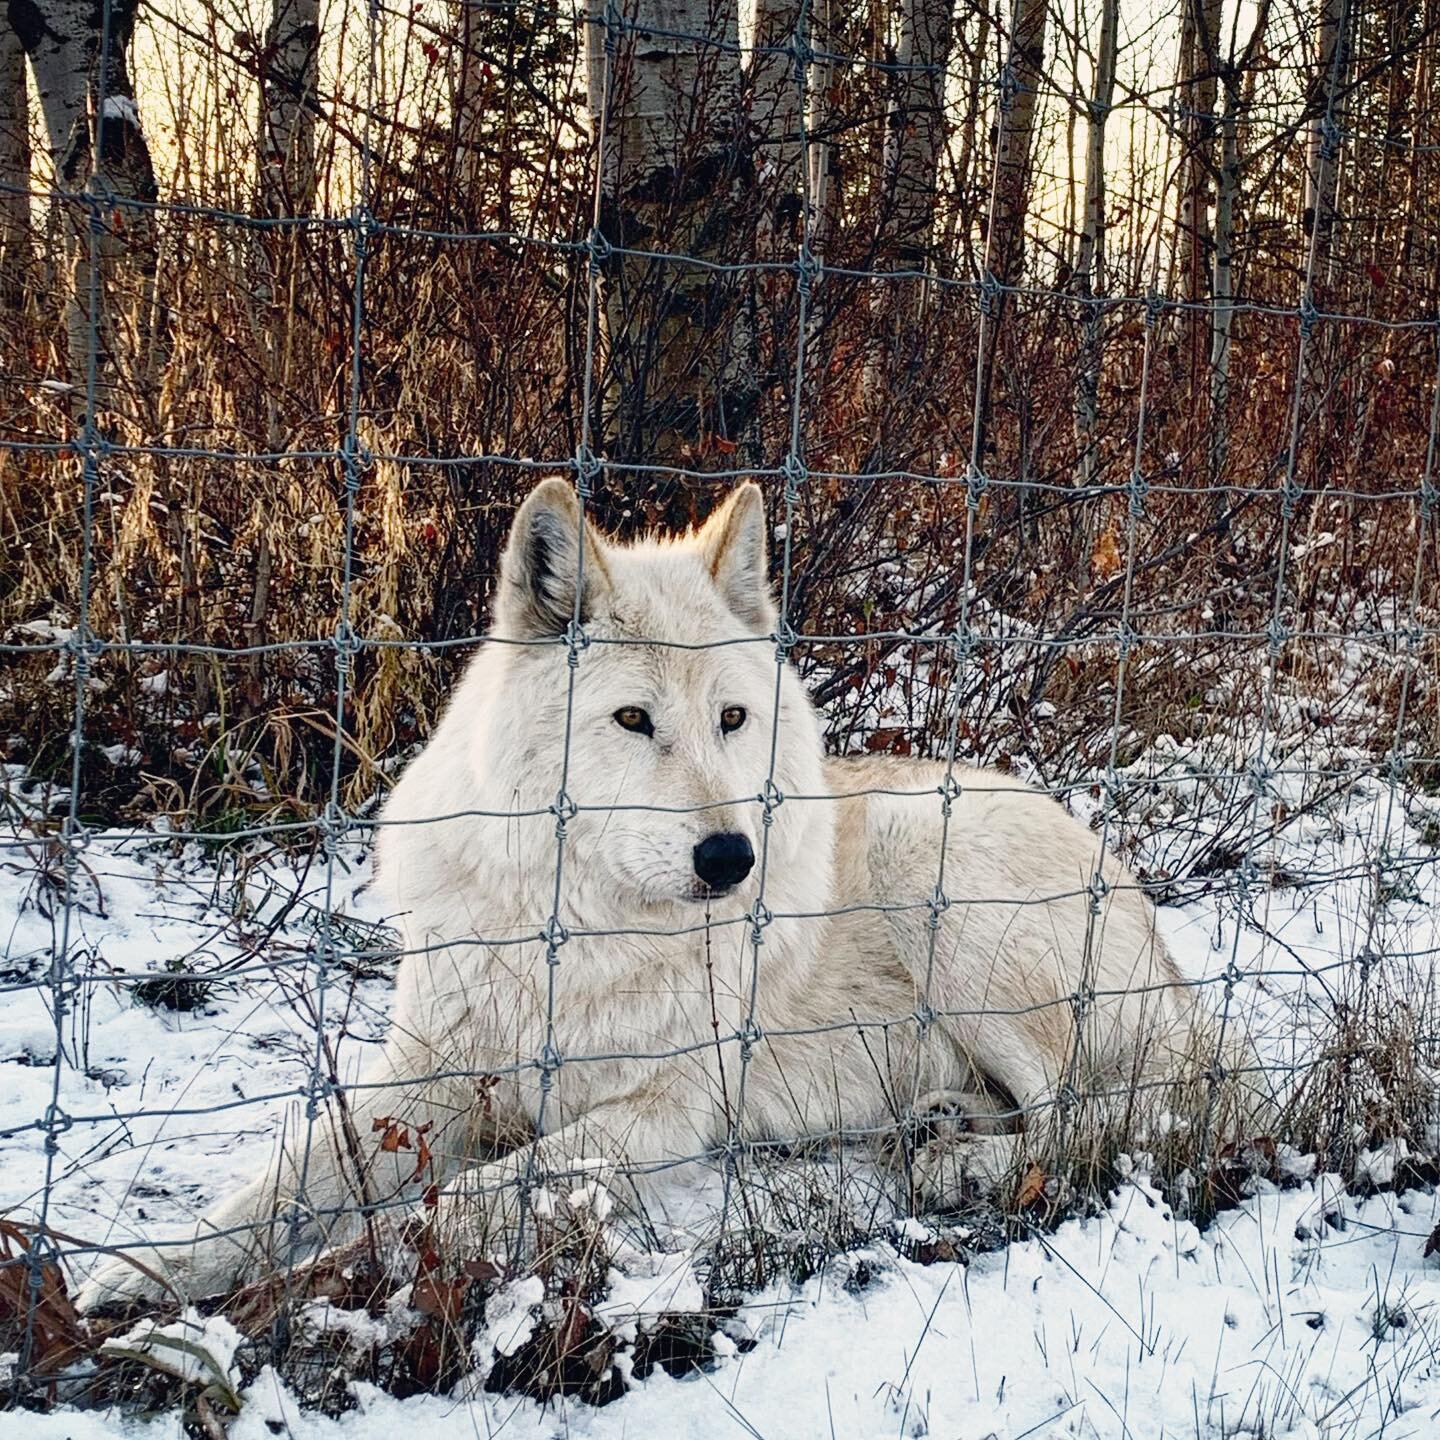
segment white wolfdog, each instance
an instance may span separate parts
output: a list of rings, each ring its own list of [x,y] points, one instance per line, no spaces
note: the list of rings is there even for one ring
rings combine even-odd
[[[1000,1169],[1018,1141],[996,1117],[1045,1107],[1063,1083],[1123,1085],[1183,1050],[1191,1012],[1144,897],[1117,861],[1104,856],[1104,902],[1091,913],[1102,856],[1096,837],[1049,798],[991,770],[957,769],[938,900],[946,768],[936,763],[824,758],[818,719],[794,671],[776,663],[762,494],[743,484],[696,533],[619,545],[588,526],[567,483],[547,479],[520,506],[503,559],[491,641],[477,653],[434,736],[387,801],[378,848],[378,876],[401,913],[405,948],[393,1020],[381,1060],[348,1095],[348,1119],[319,1119],[304,1161],[290,1152],[210,1213],[181,1248],[144,1257],[195,1297],[231,1288],[298,1235],[308,1248],[343,1237],[358,1208],[425,1196],[432,1219],[457,1226],[529,1177],[564,1174],[592,1156],[641,1174],[735,1141],[879,1130],[941,1098],[968,1118],[975,1172]],[[115,1260],[88,1284],[83,1304],[154,1292],[139,1270]],[[1069,999],[1088,981],[1097,993],[1081,1045]],[[397,1121],[431,1153],[379,1145]],[[575,613],[584,629],[574,666],[564,637]]]

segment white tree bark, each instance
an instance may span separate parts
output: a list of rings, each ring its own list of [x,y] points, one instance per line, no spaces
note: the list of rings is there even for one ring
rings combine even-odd
[[[1215,503],[1217,510],[1223,506],[1222,485],[1228,458],[1229,396],[1235,289],[1233,271],[1235,217],[1240,194],[1241,166],[1239,146],[1239,124],[1254,85],[1253,65],[1263,46],[1271,0],[1260,0],[1250,38],[1238,60],[1233,53],[1223,72],[1224,106],[1221,120],[1219,181],[1214,229],[1214,259],[1211,286],[1213,314],[1210,361],[1210,433],[1208,449],[1209,484],[1216,489]]]
[[[9,21],[29,58],[57,186],[74,192],[83,189],[91,174],[90,91],[101,38],[93,23],[95,6],[88,0],[9,0]]]
[[[945,130],[946,73],[953,36],[953,0],[904,0],[896,59],[905,69],[898,74],[895,94],[888,111],[885,145],[885,193],[880,220],[880,253],[883,264],[888,256],[898,269],[924,269],[932,261],[931,240]]]
[[[1344,27],[1346,0],[1319,0],[1316,78],[1311,104],[1314,114],[1308,133],[1305,198],[1305,231],[1314,247],[1314,278],[1322,285],[1329,284],[1336,205],[1338,149],[1328,132],[1331,96],[1343,81],[1348,57],[1342,48],[1345,44]]]
[[[834,178],[835,148],[825,134],[832,110],[830,92],[835,62],[821,57],[811,69],[808,102],[809,155],[805,158],[809,168],[812,243],[817,253],[822,254],[833,230],[838,193]],[[812,47],[825,55],[836,54],[832,28],[832,0],[812,0],[810,12],[810,35]]]
[[[23,301],[33,260],[30,196],[31,171],[25,55],[18,36],[7,16],[0,15],[0,185],[8,188],[0,188],[0,304],[19,306]]]
[[[630,22],[615,39],[614,60],[607,82],[603,26],[590,25],[590,101],[593,133],[603,139],[600,167],[603,230],[610,242],[634,250],[665,250],[721,265],[737,257],[748,197],[737,0],[639,0],[624,10]],[[604,273],[611,449],[650,460],[696,460],[717,446],[733,448],[753,409],[757,390],[746,327],[734,278],[712,268],[630,255],[612,257]],[[592,0],[592,15],[604,10]]]
[[[875,255],[878,269],[926,271],[933,263],[932,241],[941,154],[944,147],[946,71],[952,39],[952,0],[903,0],[895,57],[899,69],[887,113],[883,158],[883,184],[877,217]],[[863,387],[872,404],[883,405],[886,360],[894,345],[914,329],[914,321],[924,310],[925,287],[920,281],[874,280],[869,293],[872,322]]]
[[[1076,294],[1086,302],[1105,289],[1105,182],[1104,153],[1106,129],[1114,92],[1118,46],[1119,0],[1103,0],[1094,78],[1086,122],[1086,155],[1081,227],[1073,282]],[[1077,449],[1076,483],[1087,488],[1096,482],[1099,458],[1095,433],[1098,421],[1098,391],[1102,362],[1102,331],[1100,306],[1086,303],[1083,315],[1083,342],[1075,396],[1075,437]],[[1088,565],[1089,545],[1081,546],[1082,563]]]
[[[263,213],[274,216],[304,215],[313,211],[316,188],[315,149],[315,109],[318,86],[318,65],[320,34],[318,0],[272,0],[263,53],[259,169]]]
[[[994,192],[986,238],[985,263],[986,273],[1002,286],[1014,286],[1021,277],[1024,259],[1024,227],[1028,206],[1031,157],[1039,88],[1043,75],[1048,0],[1015,0],[1007,47],[1008,99],[1001,106],[995,155]],[[1005,293],[1002,288],[987,327],[978,379],[982,446],[988,419],[995,361],[1007,306]]]
[[[756,0],[754,54],[749,75],[751,137],[756,147],[757,185],[761,208],[759,235],[762,254],[790,257],[795,253],[802,206],[805,115],[802,108],[802,90],[796,79],[794,59],[786,50],[807,8],[807,0]]]
[[[129,75],[127,57],[135,23],[136,0],[110,0],[108,30],[101,30],[105,10],[90,0],[9,0],[9,17],[29,58],[58,188],[74,193],[97,183],[106,194],[151,203],[156,197],[154,174]],[[155,217],[142,207],[117,207],[101,214],[106,225],[97,248],[101,274],[92,281],[91,250],[85,210],[70,204],[67,242],[70,276],[66,321],[72,370],[76,379],[84,372],[93,333],[102,379],[122,344],[132,358],[151,366],[157,353],[151,342],[154,330]],[[99,296],[99,315],[90,316],[92,291]]]

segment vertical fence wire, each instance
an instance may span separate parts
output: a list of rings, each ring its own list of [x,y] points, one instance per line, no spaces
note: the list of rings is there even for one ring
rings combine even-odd
[[[81,538],[82,552],[76,620],[67,644],[74,675],[69,792],[61,837],[63,884],[60,936],[53,949],[48,979],[55,1040],[49,1104],[42,1119],[44,1173],[36,1228],[26,1254],[27,1307],[16,1369],[23,1382],[30,1376],[38,1316],[49,1268],[58,1265],[59,1253],[49,1225],[60,1136],[74,1123],[60,1103],[66,1064],[65,1021],[76,993],[73,931],[77,907],[76,887],[81,855],[88,842],[88,830],[80,815],[87,698],[92,663],[99,653],[89,628],[94,570],[94,521],[101,462],[107,448],[99,420],[102,272],[102,237],[109,216],[107,187],[98,167],[104,144],[112,34],[112,0],[103,0],[100,19],[100,41],[95,89],[94,152],[96,163],[81,202],[86,224],[82,243],[86,261],[86,336],[84,406],[78,448],[82,455]]]
[[[359,192],[347,225],[351,240],[352,279],[346,374],[345,425],[338,456],[344,495],[342,557],[336,627],[332,638],[336,691],[327,798],[321,833],[325,862],[320,927],[315,946],[312,988],[315,1034],[305,1092],[304,1123],[296,1184],[285,1210],[284,1290],[288,1301],[307,1213],[317,1213],[307,1198],[317,1121],[323,1112],[342,1116],[346,1102],[343,1092],[336,1094],[329,1080],[326,1053],[327,999],[338,956],[335,916],[335,874],[339,853],[349,827],[341,792],[347,706],[356,647],[351,611],[355,561],[356,509],[370,457],[360,438],[364,375],[365,286],[374,234],[372,149],[379,46],[383,26],[379,0],[366,0],[366,20]],[[276,1348],[284,1343],[289,1306],[282,1303],[277,1312]],[[368,1187],[363,1171],[355,1177],[364,1213]]]
[[[1221,1007],[1209,1072],[1202,1124],[1199,1179],[1202,1186],[1209,1184],[1217,1137],[1215,1120],[1222,1086],[1227,1077],[1226,1058],[1236,989],[1248,976],[1240,961],[1240,942],[1248,921],[1251,899],[1258,885],[1265,885],[1268,907],[1269,883],[1259,875],[1256,858],[1261,839],[1262,801],[1271,794],[1270,744],[1277,722],[1275,711],[1278,674],[1289,636],[1284,619],[1292,525],[1298,502],[1298,466],[1305,419],[1304,408],[1310,349],[1320,318],[1315,301],[1315,275],[1322,223],[1320,209],[1330,202],[1322,198],[1313,219],[1304,266],[1288,436],[1280,498],[1280,525],[1267,638],[1267,664],[1263,667],[1257,745],[1247,767],[1251,797],[1248,808],[1245,847],[1233,882],[1235,909],[1229,957],[1224,974]],[[1324,108],[1320,126],[1322,150],[1342,144],[1334,118],[1351,16],[1351,0],[1342,0],[1335,49],[1324,81]],[[1328,156],[1321,156],[1320,169],[1322,178]],[[1256,969],[1263,959],[1263,945]]]
[[[785,800],[775,783],[779,753],[779,732],[785,672],[797,636],[791,621],[795,513],[809,475],[805,464],[804,401],[812,287],[822,269],[811,248],[816,218],[811,194],[808,69],[812,56],[808,33],[813,0],[801,0],[795,30],[785,39],[793,60],[793,77],[797,92],[801,192],[799,245],[794,267],[796,294],[796,333],[787,449],[783,464],[783,525],[779,613],[774,634],[775,666],[768,744],[768,767],[761,793],[762,823],[757,890],[748,921],[749,968],[744,1021],[738,1035],[740,1065],[734,1107],[727,1107],[719,1229],[722,1237],[727,1235],[731,1208],[744,1159],[744,1114],[749,1074],[756,1046],[765,1042],[756,1018],[760,990],[761,956],[765,930],[774,917],[764,903],[776,809]]]
[[[569,826],[579,812],[569,791],[575,693],[582,653],[588,642],[584,628],[584,595],[586,554],[590,544],[587,505],[605,468],[592,449],[601,272],[610,248],[602,228],[606,157],[618,60],[617,35],[620,28],[617,0],[605,0],[598,16],[585,12],[587,41],[591,24],[603,28],[603,70],[594,160],[591,224],[586,243],[587,277],[579,443],[575,458],[578,523],[576,576],[570,616],[564,637],[567,665],[561,769],[556,797],[550,809],[555,819],[555,862],[551,906],[542,934],[546,963],[545,1037],[541,1053],[535,1059],[541,1085],[535,1123],[536,1138],[527,1153],[518,1200],[519,1216],[512,1254],[518,1258],[524,1240],[529,1194],[536,1177],[540,1140],[545,1136],[555,1079],[565,1059],[556,1041],[556,1004],[562,947],[570,938],[562,917],[566,847]]]
[[[1158,332],[1167,312],[1158,287],[1163,246],[1162,234],[1169,193],[1173,128],[1166,126],[1166,154],[1162,168],[1144,324],[1136,419],[1126,497],[1125,557],[1121,607],[1117,625],[1114,699],[1110,714],[1110,733],[1105,770],[1100,779],[1101,797],[1100,824],[1095,863],[1087,882],[1086,922],[1078,985],[1072,997],[1072,1038],[1055,1108],[1055,1152],[1061,1165],[1069,1165],[1067,1146],[1072,1126],[1078,1124],[1082,1084],[1081,1065],[1086,1043],[1086,1025],[1095,1001],[1096,933],[1110,889],[1104,872],[1122,783],[1117,768],[1131,653],[1136,640],[1132,622],[1140,521],[1145,515],[1149,484],[1146,474],[1146,452],[1150,414],[1150,393]],[[1157,998],[1157,1008],[1165,1009],[1172,996],[1162,991]],[[1154,936],[1151,960],[1164,947]],[[1146,969],[1151,982],[1157,973],[1153,964]],[[1174,94],[1178,97],[1180,75],[1177,69]]]
[[[947,715],[943,745],[944,775],[939,789],[941,824],[934,886],[927,900],[926,945],[922,991],[915,1013],[917,1032],[916,1058],[907,1119],[912,1127],[917,1123],[924,1052],[937,1017],[932,1002],[935,963],[943,917],[951,905],[945,889],[947,856],[954,808],[963,788],[956,775],[965,681],[972,675],[979,640],[971,624],[975,531],[981,503],[988,485],[983,454],[987,349],[1000,322],[1004,295],[1001,277],[995,274],[990,263],[999,205],[1000,167],[1004,131],[1021,82],[1007,59],[995,79],[995,138],[987,189],[985,266],[976,290],[978,311],[966,475],[960,586],[956,624],[949,639],[952,672],[946,706]],[[1014,0],[1006,43],[1013,48],[1023,0]]]

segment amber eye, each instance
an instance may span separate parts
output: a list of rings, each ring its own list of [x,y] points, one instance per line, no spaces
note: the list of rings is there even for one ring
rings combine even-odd
[[[722,733],[728,734],[737,730],[744,724],[747,717],[747,711],[741,706],[730,706],[721,711],[721,725]]]
[[[654,736],[654,728],[650,715],[643,708],[631,706],[622,708],[614,712],[613,719],[624,729],[650,737]]]

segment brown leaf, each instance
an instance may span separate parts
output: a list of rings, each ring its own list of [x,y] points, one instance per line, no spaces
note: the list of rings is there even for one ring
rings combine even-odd
[[[461,1268],[463,1274],[485,1286],[491,1286],[500,1279],[502,1272],[494,1262],[487,1259],[480,1258],[466,1261]]]
[[[372,1123],[372,1133],[379,1130],[384,1132],[379,1143],[379,1148],[382,1152],[394,1153],[401,1149],[409,1149],[413,1148],[406,1128],[390,1116],[376,1117]]]
[[[41,1261],[39,1291],[31,1291],[31,1270],[21,1257],[30,1251],[30,1240],[14,1225],[0,1220],[0,1328],[8,1330],[15,1326],[28,1327],[32,1337],[31,1362],[38,1373],[54,1373],[94,1350],[95,1343],[71,1303],[60,1266],[52,1261]]]
[[[1091,563],[1094,573],[1103,580],[1108,580],[1118,573],[1123,565],[1123,559],[1113,523],[1107,526],[1098,538],[1091,557]]]
[[[579,1301],[572,1298],[567,1301],[564,1310],[555,1330],[556,1347],[562,1357],[568,1354],[579,1346],[585,1335],[590,1319],[589,1313]]]
[[[1018,1208],[1027,1208],[1043,1201],[1045,1193],[1046,1175],[1040,1165],[1032,1163],[1029,1167],[1021,1181],[1016,1194],[1015,1203]]]
[[[454,1323],[459,1318],[470,1283],[469,1279],[444,1280],[435,1276],[426,1276],[417,1280],[412,1287],[411,1307],[427,1317],[438,1318],[448,1323]]]
[[[413,1183],[423,1178],[432,1165],[433,1156],[425,1134],[430,1127],[428,1122],[416,1129],[416,1149],[417,1153],[416,1166],[408,1183]]]

